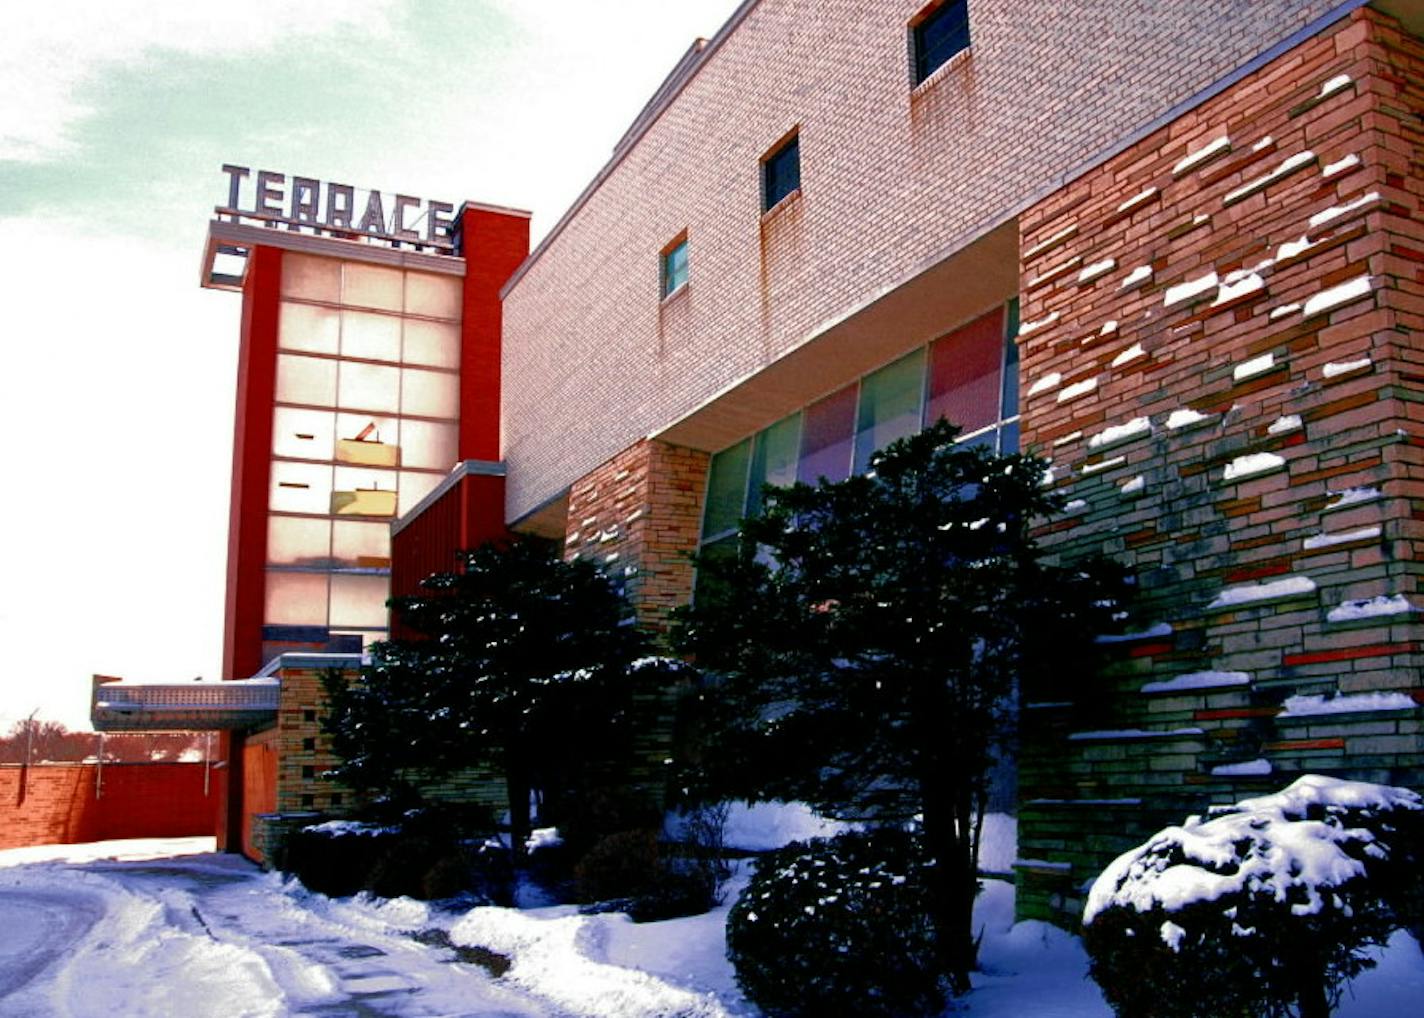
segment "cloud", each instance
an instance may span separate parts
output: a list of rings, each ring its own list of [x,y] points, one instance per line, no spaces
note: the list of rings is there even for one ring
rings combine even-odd
[[[53,0],[21,4],[7,13],[0,48],[0,161],[51,162],[72,153],[71,127],[93,111],[103,73],[118,67],[139,66],[162,52],[202,55],[235,55],[263,50],[276,44],[346,32],[373,38],[389,37],[392,0],[252,0],[220,9],[225,16],[215,18],[213,6],[184,0]]]

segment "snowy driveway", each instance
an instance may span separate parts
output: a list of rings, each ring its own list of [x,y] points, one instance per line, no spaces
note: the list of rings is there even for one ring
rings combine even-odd
[[[232,856],[201,854],[154,860],[43,863],[0,869],[0,1015],[33,1018],[254,1016],[316,1015],[333,1016],[551,1016],[563,1012],[517,987],[499,985],[477,966],[455,963],[451,950],[424,946],[407,936],[398,913],[378,919],[364,916],[361,909],[285,889],[277,879]],[[409,919],[421,920],[422,907],[414,906]]]

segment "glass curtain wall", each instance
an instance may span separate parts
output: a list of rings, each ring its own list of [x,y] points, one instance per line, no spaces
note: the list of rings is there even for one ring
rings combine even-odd
[[[711,457],[702,530],[702,548],[715,554],[729,549],[739,520],[761,510],[763,484],[784,485],[796,480],[814,485],[821,477],[835,482],[867,469],[874,452],[944,417],[961,427],[960,441],[984,444],[999,452],[1018,451],[1018,311],[1016,299],[873,372]]]
[[[264,642],[273,653],[292,643],[322,643],[341,635],[359,636],[363,645],[386,636],[390,573],[390,521],[409,510],[446,475],[458,458],[461,278],[289,253],[284,258],[279,325],[269,511]]]

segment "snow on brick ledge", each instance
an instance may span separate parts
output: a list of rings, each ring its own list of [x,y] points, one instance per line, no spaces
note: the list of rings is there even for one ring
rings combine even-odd
[[[1135,418],[1123,424],[1109,426],[1089,439],[1088,448],[1094,449],[1122,442],[1151,431],[1150,419],[1144,416]]]
[[[1308,318],[1319,314],[1323,314],[1343,305],[1367,296],[1371,293],[1373,282],[1371,275],[1363,275],[1317,293],[1305,301],[1302,311],[1304,317]]]
[[[1287,698],[1284,704],[1285,709],[1276,717],[1281,719],[1347,713],[1410,710],[1420,706],[1408,695],[1396,692],[1371,692],[1367,693],[1340,695],[1328,698],[1322,695],[1298,695]]]
[[[1208,606],[1206,610],[1224,610],[1239,606],[1265,602],[1283,598],[1303,596],[1315,592],[1317,586],[1311,578],[1303,576],[1289,576],[1273,581],[1243,585],[1222,589]]]
[[[1327,512],[1381,499],[1382,495],[1379,489],[1372,487],[1353,487],[1338,491],[1327,491],[1327,496],[1333,500],[1326,505],[1322,511]]]
[[[1241,777],[1266,776],[1273,773],[1273,767],[1268,760],[1260,758],[1253,760],[1214,766],[1210,772],[1212,776],[1227,777]]]
[[[1284,458],[1274,453],[1260,452],[1237,457],[1227,464],[1223,472],[1222,481],[1228,482],[1245,477],[1271,472],[1283,468],[1286,462]]]
[[[1306,537],[1303,541],[1303,550],[1317,550],[1341,544],[1377,538],[1381,535],[1381,526],[1375,525],[1342,532],[1324,532]]]
[[[1185,739],[1204,736],[1204,730],[1198,727],[1187,727],[1164,731],[1151,731],[1139,729],[1096,730],[1070,733],[1068,737],[1069,741],[1093,742],[1104,742]]]
[[[1250,677],[1246,672],[1206,670],[1182,674],[1168,680],[1145,683],[1139,691],[1146,694],[1156,694],[1246,686],[1250,684]]]
[[[1101,644],[1121,643],[1163,638],[1172,635],[1174,630],[1170,623],[1163,622],[1155,624],[1147,629],[1120,634],[1103,634],[1095,636],[1095,642]]]
[[[1401,594],[1378,596],[1366,599],[1348,600],[1328,612],[1327,621],[1333,623],[1344,623],[1412,613],[1418,610]]]

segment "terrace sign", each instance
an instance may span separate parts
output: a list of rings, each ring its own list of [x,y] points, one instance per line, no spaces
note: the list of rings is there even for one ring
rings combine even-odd
[[[227,203],[215,210],[218,215],[260,220],[271,229],[283,224],[293,231],[308,229],[318,233],[363,237],[434,248],[447,252],[453,250],[451,213],[455,210],[452,204],[395,193],[388,215],[385,196],[377,190],[364,191],[364,207],[357,204],[357,187],[305,177],[258,170],[253,185],[243,185],[251,175],[250,168],[225,164],[221,168],[228,177]]]

